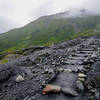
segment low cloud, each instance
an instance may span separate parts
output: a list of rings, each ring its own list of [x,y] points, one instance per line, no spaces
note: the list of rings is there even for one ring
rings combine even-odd
[[[14,28],[23,26],[31,21],[36,19],[41,16],[48,15],[60,12],[66,11],[66,10],[78,8],[79,9],[86,9],[93,12],[100,13],[100,0],[0,0],[0,33],[7,31]]]
[[[11,20],[3,17],[0,17],[0,33],[3,33],[9,31],[11,29],[12,29],[16,27],[16,28],[20,25],[18,25]]]

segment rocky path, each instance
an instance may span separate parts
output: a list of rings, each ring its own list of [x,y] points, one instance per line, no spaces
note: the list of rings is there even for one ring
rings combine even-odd
[[[74,46],[75,51],[70,54],[68,58],[65,62],[64,61],[61,67],[63,67],[59,69],[60,74],[58,75],[56,80],[52,82],[51,83],[51,84],[60,86],[63,89],[66,89],[66,90],[70,88],[70,89],[69,93],[70,92],[74,90],[77,91],[78,95],[76,97],[72,97],[76,94],[73,93],[73,96],[68,95],[68,93],[63,94],[63,90],[62,91],[62,93],[54,95],[53,95],[44,96],[42,100],[89,100],[87,99],[93,100],[91,99],[95,100],[93,98],[84,96],[85,85],[86,77],[87,74],[90,68],[90,67],[94,61],[88,61],[93,59],[91,58],[97,58],[96,52],[97,52],[100,41],[98,40],[96,40],[92,38],[91,38],[87,41],[86,41],[83,43],[77,46],[76,49]],[[50,98],[48,97],[50,96]],[[100,98],[98,99],[99,100]]]
[[[92,37],[90,38],[64,42],[60,44],[57,44],[48,48],[41,47],[41,51],[40,49],[35,51],[36,52],[32,52],[32,47],[31,50],[31,54],[29,50],[24,52],[25,56],[22,56],[15,60],[3,65],[0,65],[0,94],[1,100],[6,100],[4,99],[11,100],[99,100],[100,98],[99,89],[99,85],[95,82],[98,82],[94,80],[98,78],[99,82],[100,82],[99,77],[100,79],[100,69],[98,66],[100,65],[99,60],[100,62],[100,39]],[[42,95],[42,91],[46,84],[56,85],[61,87],[61,89],[60,93],[47,93],[46,95]],[[93,77],[97,73],[96,77]],[[97,64],[94,63],[98,62],[97,63]],[[95,83],[96,85],[93,84]],[[92,76],[91,75],[92,72]]]

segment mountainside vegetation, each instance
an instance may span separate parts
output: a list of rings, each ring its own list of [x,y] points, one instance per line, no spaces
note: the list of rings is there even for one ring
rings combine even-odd
[[[6,52],[11,52],[15,50],[19,50],[24,48],[31,47],[37,45],[44,45],[48,46],[54,43],[60,42],[65,40],[74,39],[83,36],[90,36],[98,33],[100,29],[100,17],[99,15],[95,15],[95,16],[75,17],[71,18],[56,18],[51,16],[47,16],[41,17],[38,19],[25,26],[21,28],[18,28],[2,34],[0,34],[0,51],[1,53]]]

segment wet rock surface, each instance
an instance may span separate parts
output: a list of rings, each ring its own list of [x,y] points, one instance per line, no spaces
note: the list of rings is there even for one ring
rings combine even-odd
[[[4,64],[0,64],[0,100],[100,100],[100,39],[96,37],[91,37],[89,38],[82,38],[74,40],[66,41],[59,44],[55,44],[49,47],[37,47],[25,49],[23,51],[23,55],[20,56],[15,59],[11,59],[8,63]],[[52,83],[53,87],[53,91],[50,92],[45,95],[42,94],[43,89],[45,89],[48,84],[51,85]],[[56,94],[54,89],[58,89],[60,91]]]

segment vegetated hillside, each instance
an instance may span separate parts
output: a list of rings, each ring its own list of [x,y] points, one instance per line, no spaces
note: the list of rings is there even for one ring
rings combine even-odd
[[[100,16],[98,15],[89,15],[77,17],[59,17],[57,16],[62,16],[61,14],[57,14],[57,15],[46,16],[42,17],[21,28],[15,29],[3,34],[0,34],[0,52],[4,52],[6,51],[10,52],[14,50],[18,50],[23,48],[30,47],[36,45],[51,45],[53,43],[59,42],[65,40],[76,38],[80,36],[86,36],[95,34],[99,31],[100,27]]]

